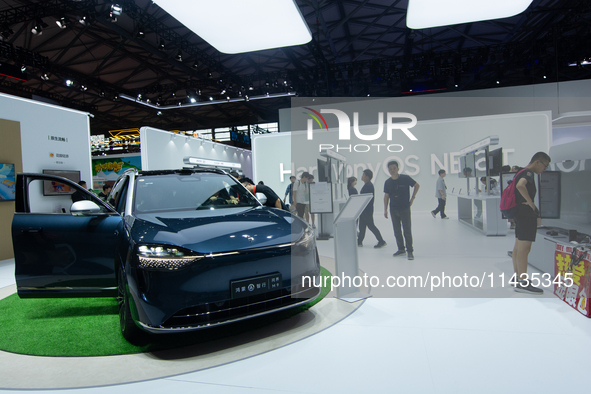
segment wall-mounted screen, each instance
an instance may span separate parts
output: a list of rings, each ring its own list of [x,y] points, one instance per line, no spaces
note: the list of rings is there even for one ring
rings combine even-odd
[[[539,209],[541,218],[554,219],[560,218],[561,188],[561,171],[546,171],[539,175],[539,179],[538,183],[539,187],[538,193],[539,199]]]
[[[488,156],[488,160],[489,176],[500,176],[501,174],[503,164],[502,163],[502,147],[497,149],[489,152]]]
[[[319,159],[317,159],[318,178],[318,182],[331,182],[330,179],[330,172],[329,163],[330,162]]]
[[[69,195],[73,194],[75,190],[66,185],[62,183],[51,181],[43,181],[43,195],[46,196]],[[70,170],[43,170],[43,174],[54,175],[63,177],[77,183],[81,180],[80,177],[80,171]]]
[[[16,180],[15,175],[15,168],[14,164],[0,163],[0,201],[10,201],[15,200],[15,190],[16,192],[15,184]]]

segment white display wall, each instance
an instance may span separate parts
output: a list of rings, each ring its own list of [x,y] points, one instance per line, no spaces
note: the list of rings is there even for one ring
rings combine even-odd
[[[388,152],[383,146],[379,152],[374,149],[367,152],[357,152],[339,149],[338,153],[347,158],[347,176],[356,176],[358,180],[357,190],[362,189],[361,174],[364,169],[371,169],[374,173],[376,197],[375,207],[377,212],[383,211],[383,184],[388,177],[387,164],[389,160],[397,160],[400,164],[401,173],[409,175],[421,185],[418,197],[413,206],[415,210],[430,211],[436,207],[435,188],[438,170],[443,167],[449,174],[445,179],[449,191],[462,189],[466,193],[466,179],[458,178],[459,166],[459,151],[463,148],[491,135],[499,136],[499,145],[490,148],[503,147],[505,164],[525,166],[533,154],[539,151],[548,152],[551,144],[551,115],[549,111],[539,112],[425,121],[419,121],[412,131],[418,140],[403,142],[404,148],[401,152]],[[331,144],[335,145],[339,142],[336,127],[333,132],[319,131],[314,134],[314,146],[303,154],[291,151],[293,138],[305,135],[304,131],[259,137],[253,141],[254,161],[254,170],[256,177],[270,183],[275,190],[282,196],[289,182],[289,177],[292,172],[298,179],[303,171],[313,172],[317,178],[316,159],[321,157],[318,151],[319,144]],[[375,132],[377,125],[360,127],[361,132],[368,135]],[[448,210],[455,210],[455,200],[450,200]],[[471,187],[475,186],[475,178],[471,178]],[[341,146],[349,146],[341,141]]]
[[[207,140],[186,136],[179,135],[171,132],[148,127],[141,127],[140,132],[141,166],[143,170],[159,170],[180,169],[188,165],[183,163],[183,158],[189,156],[204,159],[237,163],[241,164],[244,175],[248,177],[252,177],[252,153],[248,150],[234,147]]]
[[[80,171],[82,180],[86,181],[90,188],[92,184],[89,114],[87,113],[8,95],[0,94],[0,118],[20,122],[23,172],[41,173],[45,170],[71,170]],[[58,196],[43,199],[41,188],[38,194],[31,194],[31,201],[37,207],[47,212],[60,212],[64,209],[68,210],[71,204],[70,196]]]

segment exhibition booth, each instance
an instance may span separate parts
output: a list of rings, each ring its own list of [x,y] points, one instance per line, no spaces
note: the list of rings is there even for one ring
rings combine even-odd
[[[139,374],[129,381],[140,381],[193,372],[276,351],[287,345],[305,346],[307,340],[349,317],[370,297],[413,303],[417,300],[471,302],[483,308],[492,300],[516,296],[507,283],[514,267],[505,253],[513,247],[514,235],[499,209],[501,191],[513,174],[503,177],[501,166],[525,166],[536,151],[549,152],[552,161],[547,172],[536,179],[538,194],[536,204],[541,209],[543,221],[530,255],[531,273],[557,275],[574,274],[576,288],[564,292],[549,285],[540,304],[551,305],[549,314],[571,308],[586,316],[591,316],[587,296],[591,289],[590,271],[591,217],[590,139],[591,117],[585,108],[591,108],[591,99],[583,96],[552,97],[548,85],[494,91],[498,97],[459,97],[455,95],[361,100],[317,98],[294,98],[291,109],[280,110],[280,132],[254,136],[251,151],[148,127],[140,128],[141,154],[91,158],[88,114],[0,94],[0,129],[10,143],[0,147],[0,164],[14,164],[14,172],[57,174],[88,181],[95,190],[116,180],[127,168],[147,171],[180,169],[195,164],[215,168],[236,169],[256,182],[263,181],[283,200],[292,175],[299,180],[305,171],[316,179],[309,187],[310,214],[316,215],[315,237],[322,266],[329,269],[328,278],[361,275],[384,279],[392,275],[426,277],[437,272],[455,277],[482,277],[483,286],[435,286],[432,279],[426,289],[367,285],[340,286],[305,313],[251,333],[225,337],[208,344],[142,355],[122,356],[112,365],[97,357],[81,362],[89,368],[107,371],[115,377],[75,378],[76,372],[69,372],[72,385],[45,385],[43,380],[28,376],[30,384],[19,378],[10,380],[13,389],[74,388],[127,382],[117,371],[131,365]],[[397,161],[401,174],[410,176],[421,186],[412,207],[417,260],[392,260],[396,246],[390,221],[384,218],[384,184],[389,177],[388,162]],[[388,241],[386,249],[356,246],[358,217],[368,204],[374,204],[376,225]],[[70,215],[70,196],[57,190],[38,190],[40,209],[49,214]],[[0,201],[1,260],[12,260],[11,225],[14,202]],[[446,171],[448,222],[432,218],[430,213],[437,205],[435,186],[440,168]],[[363,170],[372,170],[375,189],[374,202],[366,194],[351,198],[347,190],[347,177],[362,179]],[[58,375],[63,368],[73,368],[74,361],[34,360],[31,365]],[[0,355],[10,373],[16,375],[30,362],[15,355]],[[577,91],[582,84],[564,84],[563,95]],[[1,288],[3,298],[13,294],[15,286]],[[41,197],[53,193],[52,203],[43,205]],[[554,304],[557,297],[567,304]],[[491,178],[500,186],[493,188]],[[244,241],[253,242],[246,233]]]

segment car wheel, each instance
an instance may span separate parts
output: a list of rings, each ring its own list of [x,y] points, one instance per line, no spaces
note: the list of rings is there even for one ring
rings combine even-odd
[[[127,341],[135,345],[141,346],[145,344],[147,339],[147,334],[138,328],[132,318],[130,309],[129,300],[127,293],[127,285],[125,275],[122,267],[120,264],[118,272],[118,292],[117,296],[120,325],[120,329],[123,336]]]

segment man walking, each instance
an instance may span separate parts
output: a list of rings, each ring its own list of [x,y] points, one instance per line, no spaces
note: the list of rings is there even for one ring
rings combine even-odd
[[[411,224],[411,212],[410,208],[414,202],[420,186],[416,181],[409,176],[399,174],[399,166],[397,161],[390,161],[388,164],[388,169],[391,176],[384,184],[384,216],[388,219],[388,206],[390,209],[392,222],[398,249],[398,251],[392,255],[395,257],[407,254],[408,260],[414,260]],[[411,198],[410,193],[411,186],[414,190]]]
[[[359,218],[359,223],[358,246],[362,246],[367,227],[372,232],[378,241],[374,248],[381,248],[387,245],[382,237],[379,229],[375,226],[373,217],[374,209],[374,186],[371,181],[373,177],[373,172],[368,169],[364,170],[361,178],[364,183],[364,185],[361,190],[360,194],[371,194],[372,198],[362,213]]]
[[[543,152],[538,152],[532,158],[529,164],[521,171],[517,174],[513,180],[515,183],[515,201],[517,205],[517,213],[515,217],[515,233],[516,239],[512,255],[513,264],[517,282],[513,289],[517,292],[521,292],[539,295],[543,294],[543,290],[533,286],[527,275],[528,257],[532,245],[536,237],[537,227],[541,225],[541,220],[539,216],[539,211],[534,202],[535,196],[537,191],[534,180],[534,173],[539,175],[546,170],[551,160],[549,156]]]
[[[446,203],[446,195],[447,197],[446,190],[447,188],[444,181],[444,177],[446,176],[446,172],[444,169],[440,169],[438,173],[439,173],[439,177],[436,183],[436,190],[435,197],[438,198],[438,207],[433,211],[430,212],[435,219],[438,212],[442,219],[448,219],[444,212]]]

